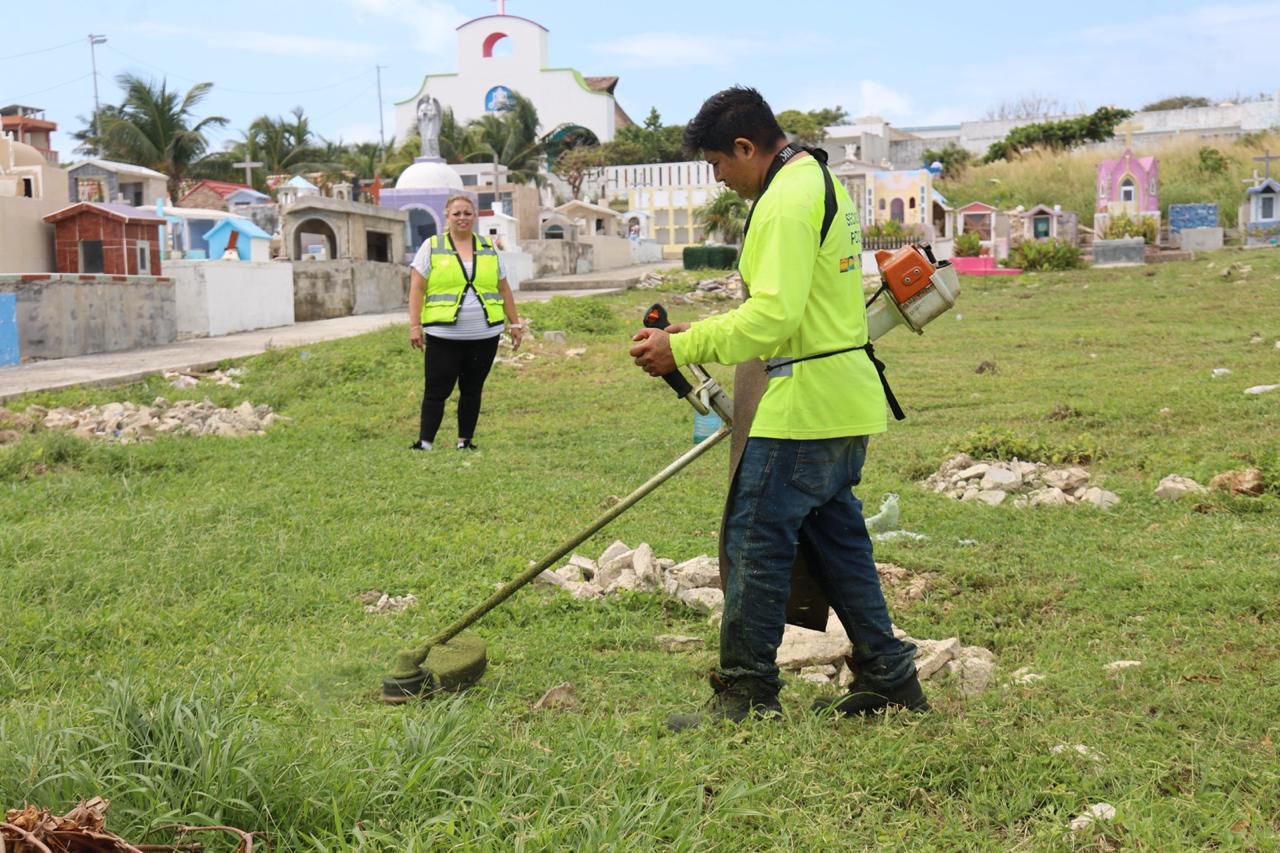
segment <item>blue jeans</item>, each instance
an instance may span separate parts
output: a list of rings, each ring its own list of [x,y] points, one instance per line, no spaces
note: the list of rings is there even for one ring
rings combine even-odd
[[[783,635],[792,568],[801,536],[809,545],[809,568],[851,639],[860,684],[870,689],[890,689],[914,676],[914,645],[896,639],[872,555],[872,544],[862,514],[862,504],[850,491],[859,482],[869,440],[864,436],[811,440],[748,438],[734,481],[725,532],[725,549],[729,560],[720,643],[720,679],[730,683],[746,677],[767,689],[781,689],[775,657]]]

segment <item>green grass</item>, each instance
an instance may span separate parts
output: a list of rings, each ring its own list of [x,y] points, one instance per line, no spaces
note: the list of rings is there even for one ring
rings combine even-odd
[[[487,387],[477,454],[406,452],[416,430],[422,366],[399,329],[245,360],[244,388],[172,389],[159,380],[118,389],[77,389],[29,396],[13,407],[206,396],[223,405],[267,403],[294,420],[257,439],[168,438],[125,448],[36,433],[0,453],[0,804],[35,802],[62,813],[87,795],[111,799],[108,827],[134,840],[161,823],[220,822],[269,833],[283,850],[658,849],[1275,849],[1280,842],[1280,495],[1280,394],[1244,396],[1243,387],[1280,381],[1280,252],[1251,252],[1133,270],[1090,270],[966,282],[960,305],[917,338],[895,331],[876,348],[910,417],[873,442],[861,497],[901,493],[903,524],[929,540],[879,546],[878,557],[940,576],[924,600],[894,616],[913,635],[987,646],[998,657],[997,685],[968,701],[948,685],[931,691],[935,714],[864,722],[816,721],[803,712],[819,688],[794,682],[783,695],[789,721],[667,736],[664,715],[704,701],[715,631],[679,605],[647,594],[586,603],[542,589],[526,589],[474,629],[489,642],[490,668],[477,687],[460,696],[392,709],[374,701],[395,652],[447,623],[676,457],[690,443],[692,412],[628,362],[628,333],[655,295],[648,291],[526,308],[541,329],[573,324],[569,344],[589,347],[580,359],[538,343],[534,362],[496,367]],[[1001,453],[1089,459],[1095,480],[1124,499],[1115,510],[988,508],[926,492],[917,484],[954,451],[979,446]],[[616,537],[679,560],[715,551],[727,460],[721,447],[614,522],[580,551],[594,556]],[[1150,492],[1170,472],[1200,479],[1248,464],[1268,471],[1271,494],[1167,503]],[[371,588],[418,595],[419,606],[397,616],[367,616],[354,596]],[[531,712],[542,692],[566,680],[577,687],[578,711]],[[1067,821],[1098,800],[1117,807],[1116,821],[1072,836]],[[652,639],[663,632],[706,637],[708,652],[661,654]],[[1247,278],[1224,282],[1214,274],[1233,259],[1253,265]],[[1032,686],[1010,685],[1007,674],[1026,665],[1046,677]],[[1103,761],[1049,751],[1059,743],[1088,745]],[[1122,657],[1145,664],[1111,677],[1101,667]],[[713,308],[674,306],[676,322]],[[440,443],[453,440],[451,405]]]

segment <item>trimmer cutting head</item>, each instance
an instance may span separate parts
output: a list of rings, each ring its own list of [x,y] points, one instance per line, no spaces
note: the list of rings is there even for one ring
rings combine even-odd
[[[396,672],[384,678],[381,699],[384,703],[399,704],[422,698],[427,698],[439,691],[459,692],[477,682],[487,667],[486,645],[481,638],[464,635],[459,635],[446,642],[433,645],[418,668],[398,667]]]

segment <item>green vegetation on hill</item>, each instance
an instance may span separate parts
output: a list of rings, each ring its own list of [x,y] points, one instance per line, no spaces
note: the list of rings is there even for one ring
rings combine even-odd
[[[1028,208],[1038,203],[1057,204],[1080,215],[1082,224],[1092,226],[1095,197],[1096,164],[1102,159],[1118,157],[1122,148],[1091,148],[1059,153],[1037,150],[1022,154],[1017,160],[968,167],[958,179],[939,181],[938,188],[955,207],[977,200],[1006,209],[1021,205]],[[1253,134],[1234,141],[1189,139],[1174,141],[1151,151],[1139,150],[1140,156],[1155,155],[1160,163],[1161,215],[1167,220],[1169,204],[1217,202],[1224,227],[1235,227],[1239,207],[1244,201],[1245,181],[1259,165],[1251,159],[1262,154],[1263,148],[1280,149],[1280,131],[1267,134]]]

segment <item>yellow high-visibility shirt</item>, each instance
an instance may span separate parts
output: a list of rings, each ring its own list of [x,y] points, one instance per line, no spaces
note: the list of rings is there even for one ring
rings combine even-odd
[[[686,332],[670,337],[677,365],[707,362],[735,364],[754,359],[798,358],[867,344],[867,321],[861,279],[861,230],[855,207],[843,186],[836,182],[837,213],[824,244],[818,246],[824,211],[824,183],[819,162],[807,156],[781,168],[754,210],[738,266],[751,296],[738,308],[696,323]],[[810,439],[873,434],[886,431],[886,400],[876,369],[865,351],[857,351],[796,363],[773,372],[750,429],[751,437]]]

